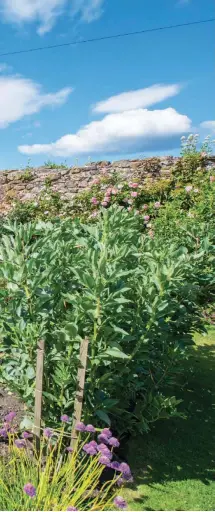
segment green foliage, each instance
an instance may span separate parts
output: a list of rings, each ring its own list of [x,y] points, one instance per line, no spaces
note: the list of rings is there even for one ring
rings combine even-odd
[[[197,245],[193,243],[192,250],[156,236],[152,239],[144,234],[140,217],[113,206],[100,214],[93,226],[70,220],[63,221],[20,225],[8,223],[4,228],[8,234],[3,234],[0,249],[2,287],[0,309],[0,333],[2,340],[1,350],[4,354],[1,370],[2,379],[10,388],[19,393],[32,411],[34,397],[36,345],[39,339],[45,339],[46,349],[44,387],[44,418],[51,424],[55,424],[60,414],[65,411],[72,415],[79,359],[80,340],[86,335],[89,339],[89,353],[85,392],[85,418],[93,416],[102,422],[113,423],[121,433],[125,431],[148,430],[151,422],[177,414],[175,398],[168,395],[167,389],[179,371],[184,350],[191,341],[193,331],[202,329],[201,313],[198,304],[202,286],[206,287],[212,279],[206,261],[210,255],[210,269],[214,262],[213,246],[205,235]]]
[[[69,167],[66,163],[66,161],[63,163],[58,164],[50,160],[49,160],[45,162],[44,161],[44,166],[51,169],[69,169]]]

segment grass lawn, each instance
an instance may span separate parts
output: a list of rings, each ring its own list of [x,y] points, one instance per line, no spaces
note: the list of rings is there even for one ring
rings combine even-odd
[[[182,408],[188,418],[184,420],[179,418],[168,421],[157,423],[150,434],[135,439],[130,445],[129,452],[130,462],[135,478],[134,486],[124,491],[124,495],[128,501],[130,510],[142,511],[147,510],[215,510],[215,329],[211,329],[207,336],[195,336],[196,347],[192,349],[192,356],[187,364],[182,381],[183,389],[179,394],[183,399]]]

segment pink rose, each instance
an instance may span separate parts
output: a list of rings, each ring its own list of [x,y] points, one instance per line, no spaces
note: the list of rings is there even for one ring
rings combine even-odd
[[[132,197],[137,197],[138,195],[139,194],[135,191],[131,192],[131,194]]]
[[[104,208],[105,207],[108,205],[108,202],[106,201],[102,201],[101,204]]]

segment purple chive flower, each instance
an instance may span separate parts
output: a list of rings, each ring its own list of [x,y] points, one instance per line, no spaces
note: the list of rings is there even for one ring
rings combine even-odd
[[[82,432],[86,431],[85,430],[85,426],[83,422],[80,422],[76,424],[76,430]]]
[[[44,429],[44,436],[45,438],[50,439],[53,435],[53,430],[48,427]]]
[[[26,431],[22,433],[22,437],[25,439],[31,438],[32,437],[32,433]]]
[[[108,428],[104,428],[101,433],[101,434],[106,436],[108,438],[112,437],[112,433],[110,429]]]
[[[125,500],[120,496],[117,496],[114,500],[114,504],[115,504],[117,508],[124,510],[127,508],[127,504]]]
[[[93,440],[89,442],[89,446],[90,445],[97,449],[98,446],[96,441]]]
[[[111,468],[115,470],[116,471],[120,471],[120,466],[121,464],[119,462],[115,461],[114,460],[111,464]]]
[[[97,449],[99,449],[97,450],[103,454],[101,455],[103,455],[109,458],[110,461],[112,458],[112,454],[111,452],[106,445],[102,444],[99,444]]]
[[[65,423],[69,423],[70,421],[70,419],[68,415],[65,414],[61,416],[61,422]]]
[[[16,416],[16,413],[13,411],[12,411],[5,416],[5,421],[9,423],[11,423]]]
[[[93,425],[89,424],[85,427],[85,430],[86,432],[95,433],[96,431],[95,427]]]
[[[17,448],[22,449],[22,448],[26,448],[26,443],[24,439],[19,439],[15,440],[14,444],[15,444]]]
[[[97,453],[97,452],[96,448],[88,443],[89,444],[85,444],[83,447],[84,452],[87,453],[87,454],[93,456],[91,455],[96,455]]]
[[[118,448],[120,445],[120,444],[117,438],[113,437],[112,437],[108,439],[108,443],[110,446]]]
[[[103,465],[108,466],[110,465],[110,460],[107,456],[103,455],[99,458],[99,463]]]
[[[73,451],[72,447],[67,447],[66,450],[68,453],[72,453]]]
[[[32,498],[36,496],[36,488],[32,485],[34,484],[28,483],[24,485],[23,490],[28,496]]]
[[[1,428],[0,431],[0,437],[2,437],[6,438],[8,434],[6,433],[8,432],[6,428]]]
[[[102,443],[108,444],[108,442],[109,438],[105,435],[101,433],[100,435],[99,433],[98,440],[101,444]]]
[[[121,473],[124,475],[131,475],[131,470],[128,464],[124,462],[122,463],[121,463],[119,468]]]
[[[72,511],[76,512],[77,510],[78,509],[72,506],[69,506],[67,509],[67,511]]]
[[[123,485],[124,483],[123,477],[122,479],[121,477],[117,479],[116,483],[119,487]]]

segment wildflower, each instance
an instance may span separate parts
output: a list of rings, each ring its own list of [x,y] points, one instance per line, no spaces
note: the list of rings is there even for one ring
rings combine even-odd
[[[101,443],[109,444],[108,443],[109,438],[105,435],[101,433],[98,437],[98,441]]]
[[[83,422],[78,422],[76,425],[76,430],[82,432],[86,431],[85,430],[85,426]]]
[[[0,431],[0,437],[2,437],[6,438],[8,434],[7,432],[8,432],[6,428],[1,428]]]
[[[130,212],[132,209],[131,205],[130,207],[126,208],[128,209],[126,210]]]
[[[112,462],[110,467],[114,470],[116,471],[120,471],[120,465],[122,464],[118,463],[120,462],[114,461]]]
[[[124,462],[120,464],[120,469],[119,467],[121,474],[122,472],[123,478],[127,476],[129,476],[130,478],[131,474],[131,470],[128,464]]]
[[[91,203],[94,205],[98,205],[99,203],[99,202],[96,197],[92,197],[91,199]]]
[[[141,211],[137,210],[135,211],[135,215],[139,215],[141,213],[139,212]]]
[[[91,185],[94,185],[99,184],[100,180],[97,178],[95,178],[91,183]]]
[[[123,184],[118,184],[117,188],[120,190],[123,188]]]
[[[215,176],[211,175],[213,176],[210,176],[210,182],[214,182],[215,180]]]
[[[99,458],[99,463],[106,466],[109,466],[110,462],[110,460],[107,456],[103,455]]]
[[[73,451],[72,446],[71,448],[70,446],[66,448],[66,450],[68,453],[72,453]]]
[[[101,433],[102,434],[106,436],[108,438],[112,437],[112,433],[110,429],[108,428],[104,428]]]
[[[112,458],[112,454],[111,452],[105,444],[99,444],[98,447],[98,451],[102,453],[102,455],[103,455],[109,458],[110,461]]]
[[[112,191],[112,195],[116,195],[118,192],[119,191],[115,188],[113,188]]]
[[[129,205],[132,205],[133,204],[133,200],[132,199],[128,199],[127,201]]]
[[[28,483],[24,485],[23,490],[28,496],[32,498],[36,496],[36,488],[32,485],[34,484]]]
[[[89,455],[96,455],[97,453],[96,447],[95,449],[90,443],[88,443],[83,446],[83,451],[87,453]]]
[[[145,215],[144,217],[144,221],[147,221],[145,222],[149,221],[150,217],[149,215]]]
[[[138,183],[131,183],[130,181],[129,186],[131,188],[137,188],[138,187]]]
[[[144,210],[147,210],[148,209],[148,205],[146,204],[144,204],[143,207]]]
[[[14,444],[15,444],[17,448],[21,449],[26,447],[26,444],[24,438],[23,440],[21,439],[17,439]]]
[[[199,191],[199,189],[197,187],[195,190],[194,188],[194,193],[198,193]]]
[[[157,202],[154,203],[154,207],[156,208],[160,208],[161,204],[158,200]]]
[[[90,216],[91,217],[95,217],[99,214],[98,213],[95,209],[95,212],[94,210]]]
[[[105,207],[108,205],[108,202],[106,201],[102,201],[101,204],[104,208]]]
[[[67,509],[67,511],[72,511],[76,512],[77,510],[78,509],[72,506],[69,506]]]
[[[120,496],[117,496],[114,500],[114,504],[115,504],[117,508],[124,510],[127,508],[127,504],[125,500]]]
[[[85,427],[85,431],[88,432],[95,433],[96,431],[95,427],[93,425],[89,424]]]
[[[47,215],[49,214],[49,211],[44,211],[44,214]]]
[[[122,477],[121,477],[117,479],[116,483],[119,487],[123,485],[124,483],[124,481]]]
[[[185,191],[188,192],[192,191],[192,187],[193,189],[192,185],[189,185],[185,187]]]
[[[5,419],[5,421],[9,423],[13,421],[13,420],[16,416],[16,413],[13,411],[12,411],[6,415],[4,419]]]
[[[25,439],[31,438],[32,437],[32,433],[25,431],[22,433],[22,437]]]
[[[65,423],[69,423],[70,421],[70,419],[68,415],[65,414],[61,416],[61,422]]]
[[[47,427],[47,428],[44,429],[44,437],[46,437],[48,439],[52,437],[53,435],[53,430]]]
[[[110,186],[106,191],[105,195],[106,195],[110,196],[112,192],[112,188]]]
[[[110,439],[109,437],[108,443],[109,445],[117,448],[121,445],[120,444],[117,438],[113,437],[111,437]]]
[[[151,229],[148,233],[150,237],[150,238],[154,238],[154,231],[152,230]]]
[[[131,192],[131,197],[137,197],[138,196],[138,192],[134,191]]]
[[[108,195],[106,196],[105,194],[104,200],[107,204],[108,203],[111,201],[111,197]]]
[[[205,152],[201,152],[201,156],[204,158],[205,157],[207,157],[207,153]]]

